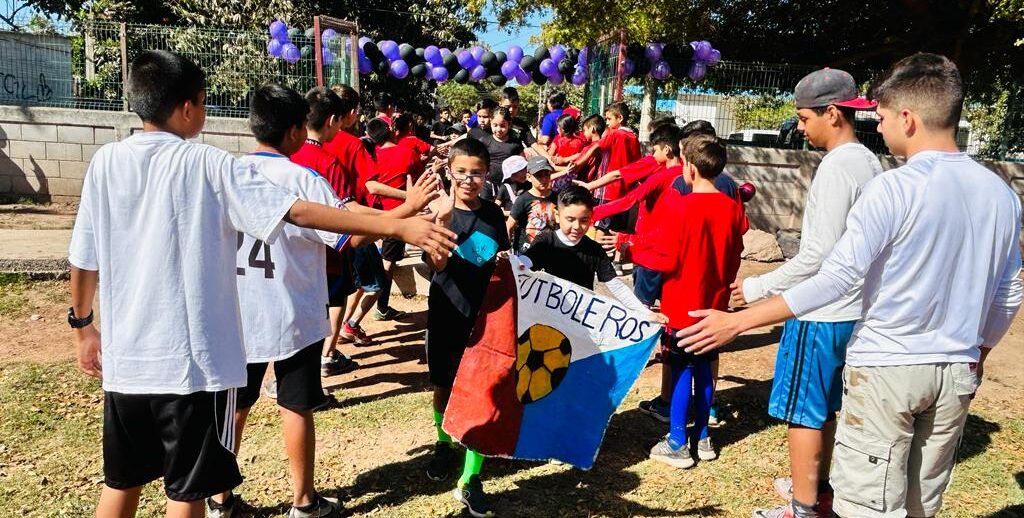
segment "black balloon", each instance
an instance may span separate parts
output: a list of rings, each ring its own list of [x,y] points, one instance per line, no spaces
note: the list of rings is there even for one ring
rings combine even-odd
[[[424,48],[416,48],[415,51],[416,56],[422,61],[424,60],[425,52]]]
[[[461,65],[459,64],[455,53],[454,52],[450,54],[443,58],[443,63],[444,67],[448,69],[450,75],[454,75],[457,71],[461,69]]]
[[[567,56],[573,63],[577,63],[579,59],[580,52],[578,49],[572,48],[567,51]]]
[[[566,58],[561,60],[558,64],[558,71],[563,75],[567,75],[572,73],[574,69],[574,62],[568,58]]]
[[[495,52],[496,59],[498,60],[499,64],[499,66],[505,62],[506,62],[508,58],[507,54],[503,51],[497,51],[499,52]]]
[[[644,58],[634,61],[634,76],[641,77],[649,73],[651,69],[651,65],[650,61]]]
[[[387,75],[390,71],[390,64],[386,58],[385,59],[377,63],[375,67],[377,74],[383,76]]]
[[[383,56],[379,49],[375,43],[370,41],[363,44],[363,50],[366,57],[372,61],[376,62],[378,56]]]
[[[539,46],[534,53],[534,57],[538,62],[550,57],[550,54],[548,48],[544,46]]]
[[[488,51],[481,56],[480,63],[483,66],[488,69],[493,69],[498,66],[497,63],[497,58],[495,53]]]
[[[464,84],[468,83],[469,79],[469,72],[464,69],[460,69],[454,76],[454,81],[460,84]]]
[[[406,43],[404,43],[399,46],[399,53],[402,59],[407,61],[415,55],[415,47]]]
[[[421,77],[425,76],[426,72],[426,65],[421,63],[414,66],[410,68],[410,74],[414,77]]]
[[[531,56],[524,56],[520,62],[521,68],[526,71],[531,73],[535,71],[540,61]]]
[[[487,80],[497,86],[503,86],[507,83],[507,78],[500,74],[495,74],[497,75],[492,75],[487,78]]]
[[[542,73],[538,69],[537,71],[532,72],[531,76],[534,83],[538,85],[542,85],[546,82],[548,78]]]

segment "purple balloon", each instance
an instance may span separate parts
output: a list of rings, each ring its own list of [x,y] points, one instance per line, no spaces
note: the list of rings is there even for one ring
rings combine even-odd
[[[583,61],[587,59],[589,56],[589,47],[584,47],[580,50],[579,57],[579,61]]]
[[[424,77],[428,78],[428,79],[432,78],[432,72],[434,68],[434,65],[428,61],[424,63],[426,69],[426,73]]]
[[[519,70],[518,62],[509,60],[501,65],[501,72],[503,76],[510,80],[516,78]]]
[[[440,49],[440,54],[442,58],[444,58],[451,54],[453,52],[446,47]]]
[[[448,71],[445,67],[441,66],[435,66],[432,70],[432,77],[435,81],[440,82],[445,82],[448,78]]]
[[[520,69],[517,74],[516,80],[520,86],[525,86],[529,84],[533,80],[530,74],[524,70]]]
[[[556,71],[556,73],[548,77],[549,82],[553,85],[561,85],[564,81],[564,76]]]
[[[433,65],[439,65],[443,64],[443,60],[440,53],[440,49],[437,47],[432,45],[424,48],[424,59],[429,63]]]
[[[556,62],[549,58],[547,58],[540,62],[539,68],[540,72],[545,76],[550,77],[554,74],[558,73],[557,64]]]
[[[710,43],[703,40],[691,42],[691,46],[694,50],[693,60],[703,62],[708,60],[712,47]]]
[[[720,51],[716,49],[712,49],[708,58],[706,62],[709,66],[713,66],[718,64],[721,60],[721,55]]]
[[[661,44],[657,43],[648,43],[645,47],[644,53],[646,58],[652,63],[657,63],[661,61],[662,57],[662,49]]]
[[[474,68],[478,63],[476,59],[473,56],[470,51],[464,50],[458,53],[457,58],[459,65],[468,70]]]
[[[322,62],[324,66],[331,66],[334,62],[337,56],[327,48],[325,46],[322,50]]]
[[[301,52],[298,47],[291,43],[287,43],[283,45],[281,53],[284,60],[290,64],[293,64],[299,61],[301,57]]]
[[[624,72],[625,76],[631,76],[635,69],[635,65],[632,59],[626,58],[624,62]]]
[[[361,56],[358,60],[358,64],[359,74],[366,75],[371,73],[373,69],[373,64],[371,60],[365,56]]]
[[[474,46],[470,51],[473,57],[478,63],[483,55],[486,51],[485,49],[479,46]]]
[[[378,45],[378,46],[382,53],[391,61],[400,59],[400,55],[399,48],[397,43],[391,40],[386,40]]]
[[[508,49],[507,53],[507,61],[518,63],[522,60],[524,53],[523,49],[520,46],[514,45]]]
[[[390,72],[392,76],[398,79],[403,79],[407,77],[409,73],[409,68],[407,64],[404,60],[399,59],[394,61],[390,65]]]
[[[481,81],[487,77],[487,69],[480,65],[478,65],[472,69],[470,73],[470,78],[475,81]]]
[[[321,33],[321,42],[325,45],[329,44],[332,39],[338,36],[337,31],[331,28],[329,28]]]
[[[671,73],[671,69],[667,62],[663,61],[658,61],[651,70],[650,75],[654,78],[658,80],[664,80],[668,78]]]
[[[280,58],[282,54],[283,45],[280,41],[275,38],[271,38],[267,45],[267,51],[269,55],[276,58]]]
[[[287,35],[288,29],[287,25],[283,22],[279,20],[274,20],[276,21],[271,22],[268,29],[271,36],[276,39],[283,42],[287,41],[288,37]]]
[[[360,50],[368,43],[373,41],[372,39],[366,36],[364,36],[359,38],[358,42],[358,46]]]
[[[703,79],[706,73],[706,65],[702,62],[693,62],[690,67],[688,72],[688,76],[693,82],[698,82]]]
[[[562,60],[566,55],[564,47],[560,45],[556,45],[549,48],[550,59],[554,61],[556,64]]]
[[[574,74],[571,79],[571,83],[578,86],[583,85],[586,81],[586,74],[580,71]]]

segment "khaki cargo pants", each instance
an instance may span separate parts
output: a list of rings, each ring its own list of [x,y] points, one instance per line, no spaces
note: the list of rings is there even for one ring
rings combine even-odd
[[[846,367],[844,374],[844,395],[837,429],[831,480],[835,492],[833,511],[842,518],[884,517],[930,517],[938,513],[944,492],[948,484],[966,419],[971,396],[978,386],[975,364],[957,363],[870,367]]]

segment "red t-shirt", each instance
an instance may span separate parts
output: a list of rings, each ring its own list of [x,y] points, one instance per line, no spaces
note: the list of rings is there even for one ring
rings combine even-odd
[[[556,135],[552,142],[553,153],[558,156],[563,157],[568,157],[579,153],[589,143],[579,135],[566,136]]]
[[[645,180],[649,177],[663,169],[664,167],[656,161],[652,155],[647,155],[634,162],[626,165],[618,169],[620,173],[622,181],[626,184],[627,189]],[[614,171],[614,169],[609,170]]]
[[[347,185],[352,186],[352,193],[360,204],[367,205],[367,194],[365,188],[365,178],[372,174],[375,164],[373,158],[366,150],[361,139],[345,131],[339,131],[333,140],[324,144],[323,149],[336,156]]]
[[[624,166],[639,160],[641,156],[640,142],[635,134],[623,128],[606,131],[599,143],[599,147],[606,157],[601,166],[599,177],[611,171],[619,170]],[[626,193],[626,184],[620,179],[606,186],[596,195],[598,199],[609,200],[616,200]]]
[[[629,209],[639,203],[639,209],[635,232],[632,239],[631,255],[634,263],[652,269],[651,263],[658,260],[650,256],[661,248],[657,235],[658,227],[674,225],[672,221],[663,219],[661,206],[672,203],[683,195],[670,188],[674,180],[681,177],[682,165],[666,168],[654,162],[658,170],[640,185],[617,200],[597,206],[593,215],[593,220],[598,221]]]
[[[657,234],[660,239],[660,251],[654,264],[644,265],[664,273],[663,281],[661,310],[669,319],[669,326],[674,329],[686,328],[701,319],[689,316],[688,311],[703,309],[727,310],[730,297],[730,284],[734,282],[740,265],[740,255],[743,249],[742,236],[749,226],[741,204],[723,193],[692,193],[678,197],[659,213],[674,224],[659,227]],[[679,192],[668,188],[667,193]]]
[[[339,161],[337,157],[324,149],[321,143],[308,139],[299,150],[290,157],[292,162],[314,170],[328,181],[331,185],[338,197],[344,200],[354,196],[354,182],[349,182],[343,172]]]
[[[413,135],[408,135],[401,138],[397,141],[396,145],[409,148],[415,151],[419,156],[426,155],[433,148],[430,144]]]
[[[372,175],[367,177],[367,181],[372,180],[403,191],[407,188],[407,179],[411,176],[415,181],[423,172],[423,166],[418,154],[408,147],[395,145],[387,147],[379,147],[376,152],[377,158],[376,166]],[[401,205],[403,201],[399,199],[385,196],[369,195],[371,206],[385,210],[389,210]]]

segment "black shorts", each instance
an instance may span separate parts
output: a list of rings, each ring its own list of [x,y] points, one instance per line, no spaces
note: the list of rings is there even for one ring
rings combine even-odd
[[[433,385],[444,388],[451,388],[453,384],[476,319],[466,317],[453,305],[443,291],[432,287],[428,301],[427,328],[425,344],[430,381]],[[471,312],[475,317],[476,311]]]
[[[277,405],[295,412],[310,411],[324,403],[327,397],[323,391],[320,373],[320,357],[323,341],[319,340],[287,358],[273,362],[275,376],[277,383]],[[248,379],[247,386],[238,391],[238,408],[243,409],[251,408],[260,397],[262,385],[269,363],[251,363],[247,365]]]
[[[345,308],[347,297],[356,291],[354,280],[349,268],[348,272],[339,274],[327,273],[328,297],[328,307],[338,307]]]
[[[663,273],[650,269],[634,263],[633,277],[634,283],[634,293],[638,300],[648,306],[652,306],[661,297],[661,293],[663,281]]]
[[[682,339],[675,336],[679,329],[666,328],[661,337],[662,351],[662,363],[674,367],[685,367],[689,365],[693,365],[699,362],[713,362],[719,358],[719,352],[717,349],[709,353],[698,355],[687,352],[679,347],[678,343]]]
[[[406,244],[400,240],[392,238],[385,238],[382,243],[381,250],[381,255],[384,261],[397,262],[405,258],[406,252]]]
[[[234,454],[234,420],[236,388],[218,392],[198,392],[185,395],[104,393],[103,454],[103,468],[105,484],[114,489],[128,489],[144,485],[162,477],[167,497],[171,500],[185,502],[196,501],[233,489],[243,481]]]

